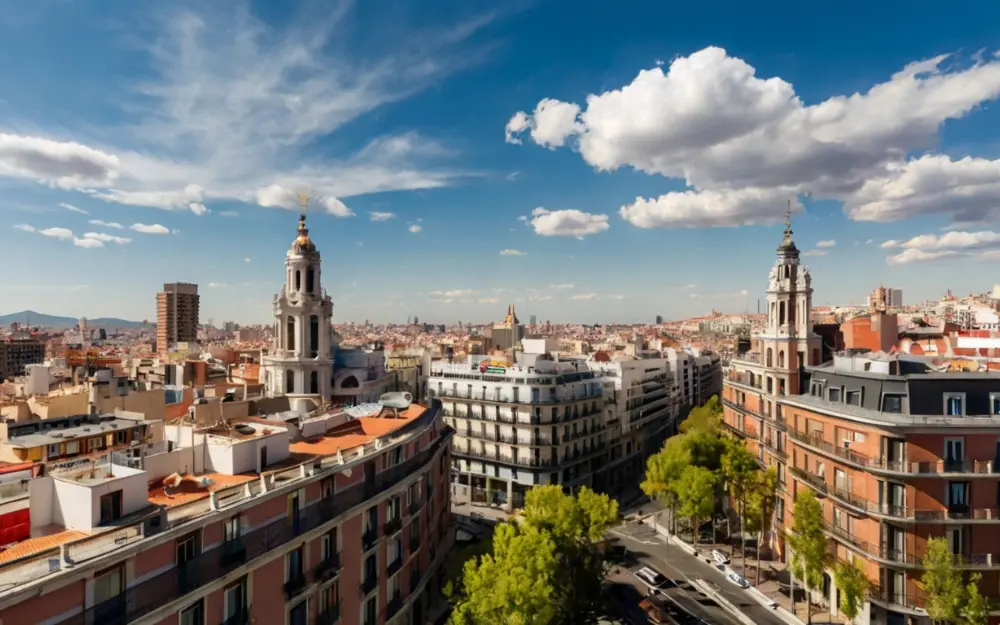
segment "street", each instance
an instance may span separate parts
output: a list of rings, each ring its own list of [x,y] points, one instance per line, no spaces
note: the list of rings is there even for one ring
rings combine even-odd
[[[651,528],[641,523],[627,523],[608,532],[628,548],[629,557],[638,561],[629,566],[630,570],[635,570],[644,565],[655,569],[675,584],[664,593],[668,599],[704,623],[726,625],[741,625],[739,621],[727,611],[703,595],[690,583],[694,580],[703,579],[716,584],[721,595],[759,625],[786,625],[775,613],[756,602],[742,590],[727,580],[720,571],[677,547],[669,544]]]

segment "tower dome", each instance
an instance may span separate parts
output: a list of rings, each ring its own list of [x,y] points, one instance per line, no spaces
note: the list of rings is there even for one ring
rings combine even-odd
[[[298,228],[298,234],[290,248],[290,252],[296,254],[316,254],[317,252],[315,245],[309,236],[309,231],[306,225],[306,215],[301,213]]]

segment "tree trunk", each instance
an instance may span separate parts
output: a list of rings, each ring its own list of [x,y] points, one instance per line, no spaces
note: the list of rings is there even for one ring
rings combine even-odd
[[[807,585],[803,584],[806,596],[807,612],[807,624],[811,625],[811,595],[809,587]]]
[[[791,612],[797,619],[796,608],[795,590],[794,581],[794,573],[789,569],[790,595],[792,608]]]
[[[698,525],[697,518],[692,518],[692,538],[693,544],[696,548],[698,544],[699,538],[698,533]]]
[[[766,529],[766,515],[762,512],[760,530],[757,547],[757,562],[756,579],[755,586],[760,584],[761,554],[762,546],[765,539]]]
[[[746,544],[745,546],[746,533],[745,528],[746,524],[744,520],[746,513],[746,507],[745,503],[741,498],[740,507],[740,521],[741,543],[742,575],[746,578]]]

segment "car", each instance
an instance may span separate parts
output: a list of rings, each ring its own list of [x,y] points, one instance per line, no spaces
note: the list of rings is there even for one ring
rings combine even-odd
[[[651,593],[663,592],[663,589],[667,587],[670,582],[661,574],[649,567],[642,567],[633,574],[650,589]]]
[[[744,589],[748,589],[751,585],[746,580],[734,571],[731,570],[726,573],[726,577],[728,581],[737,585]]]
[[[730,563],[730,557],[726,554],[718,550],[712,550],[711,555],[712,559],[719,565],[725,565]]]

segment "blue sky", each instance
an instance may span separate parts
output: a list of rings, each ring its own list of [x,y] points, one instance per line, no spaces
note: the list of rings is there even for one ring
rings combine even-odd
[[[841,2],[710,3],[428,2],[231,2],[224,11],[182,2],[97,3],[39,0],[0,15],[0,246],[7,260],[0,286],[0,314],[28,308],[52,314],[152,318],[155,293],[163,282],[192,281],[201,284],[203,319],[266,322],[297,221],[292,191],[308,187],[315,197],[308,221],[323,257],[325,285],[335,301],[335,321],[492,320],[513,301],[522,317],[571,321],[637,321],[757,308],[779,240],[786,203],[793,199],[795,238],[813,272],[816,304],[858,303],[878,283],[904,289],[906,300],[989,290],[1000,251],[1000,120],[1000,5],[973,1],[944,12],[928,2],[915,2],[904,13],[879,3]]]

